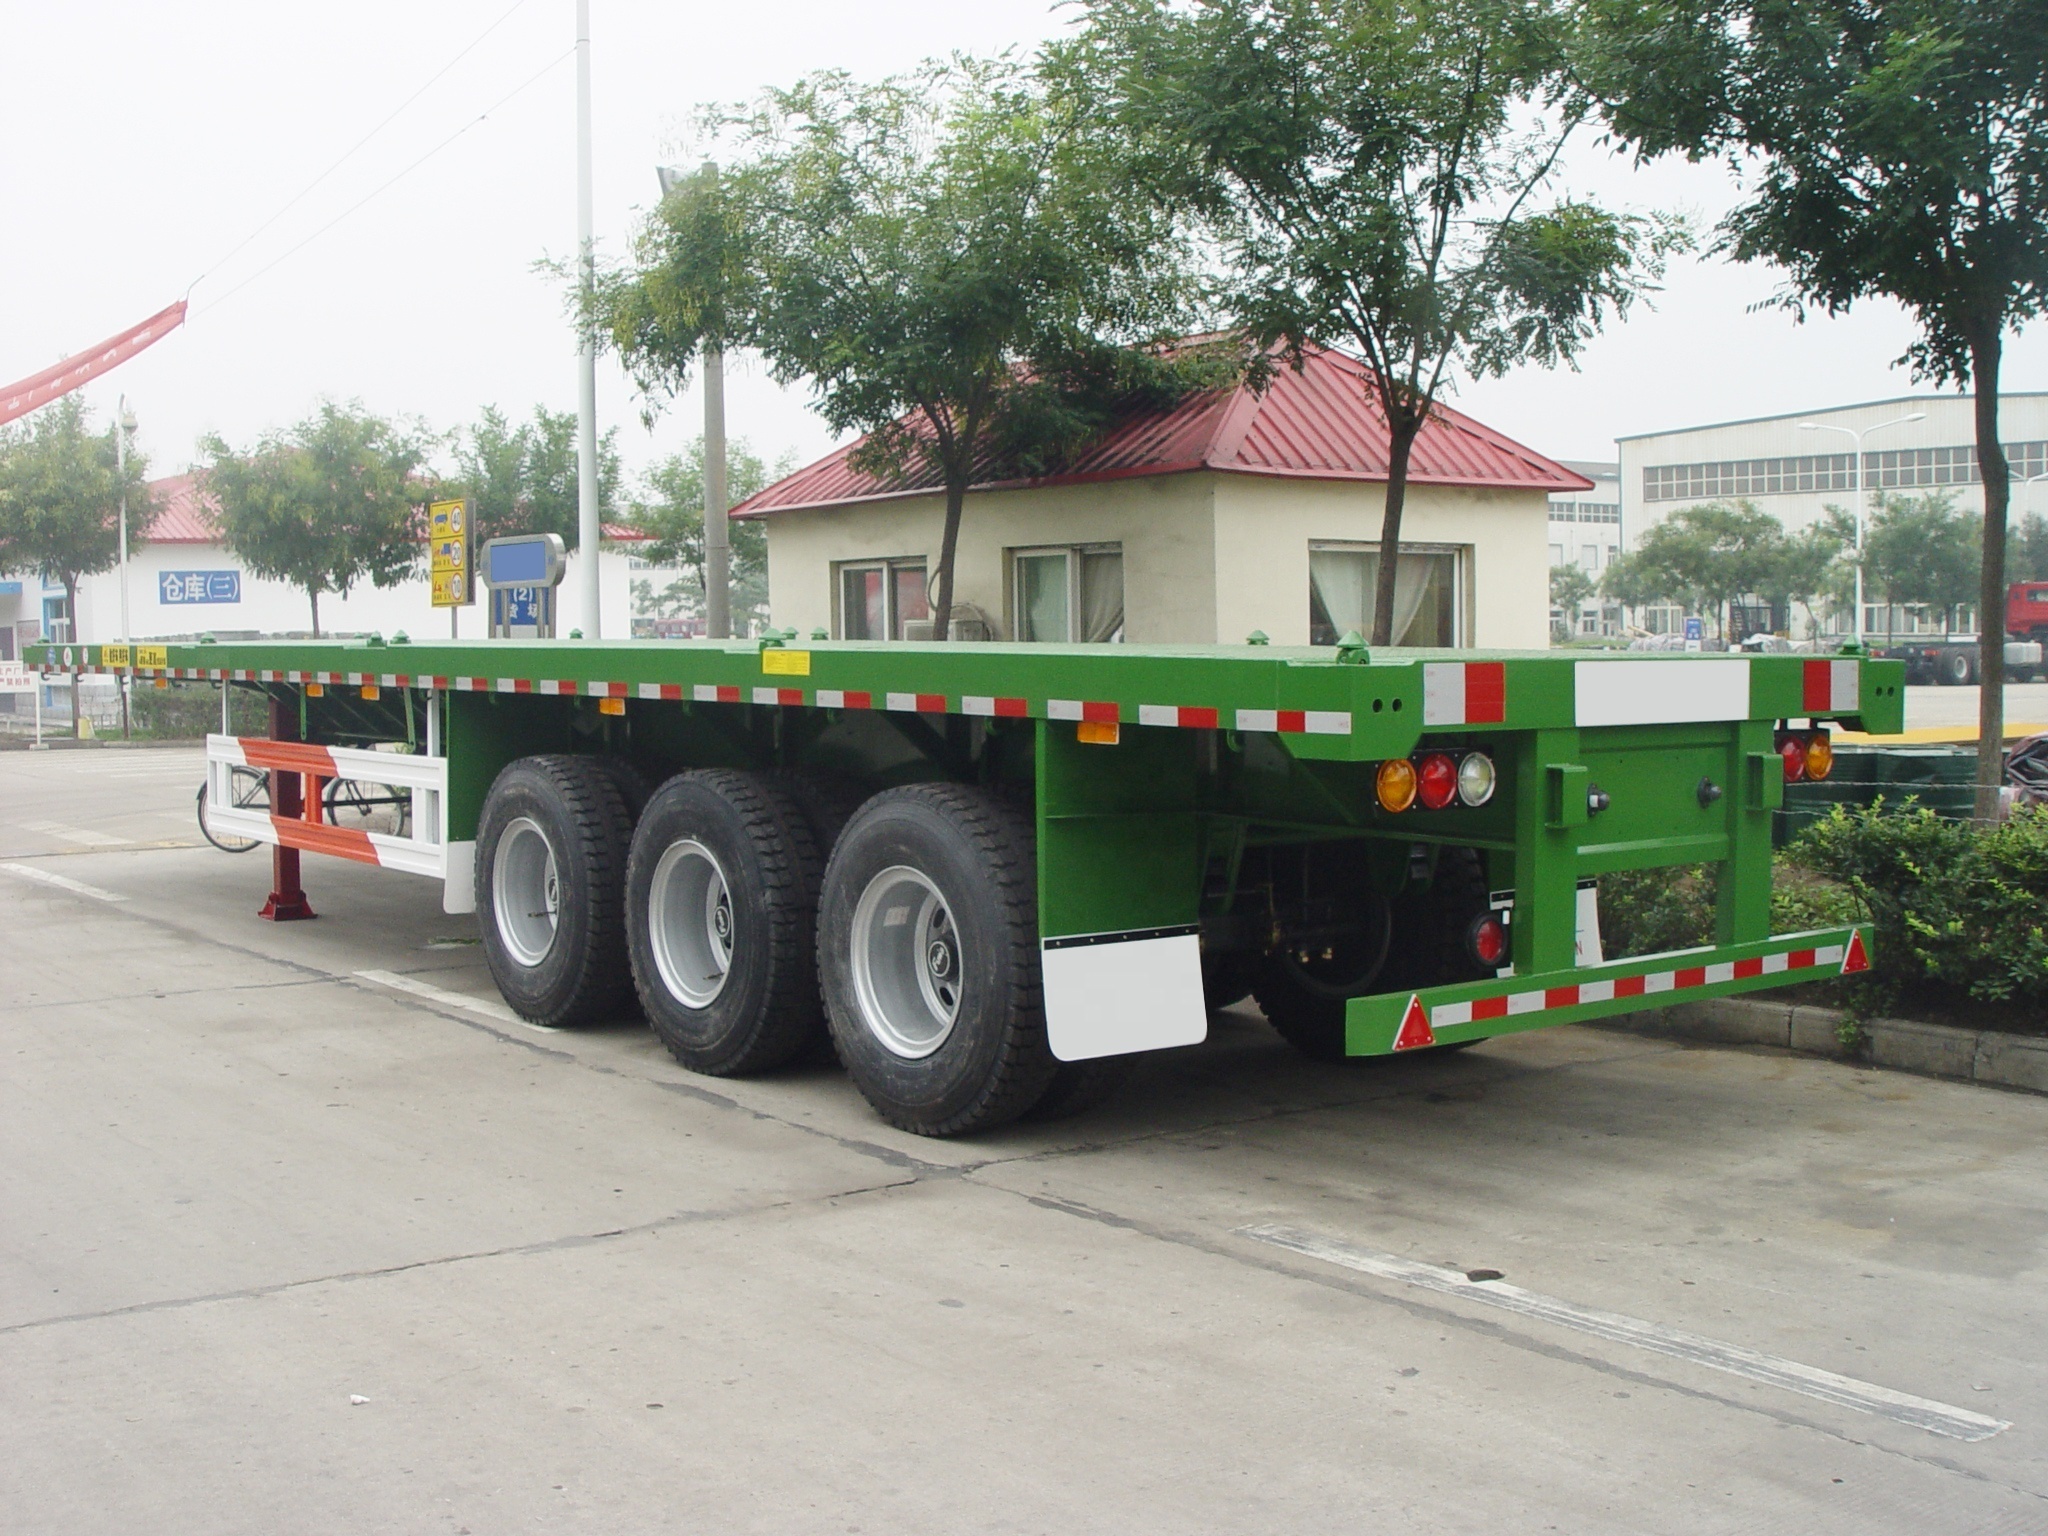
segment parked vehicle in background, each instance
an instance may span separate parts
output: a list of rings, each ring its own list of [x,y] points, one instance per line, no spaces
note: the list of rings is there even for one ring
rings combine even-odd
[[[2006,676],[2010,682],[2039,681],[2048,671],[2048,582],[2020,582],[2008,587],[2004,615]],[[1971,685],[1981,675],[1981,634],[1964,633],[1932,637],[1914,637],[1874,648],[1873,655],[1905,662],[1908,684]]]

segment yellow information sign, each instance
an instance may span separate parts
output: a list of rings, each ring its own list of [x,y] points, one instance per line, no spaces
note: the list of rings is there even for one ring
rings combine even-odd
[[[761,651],[761,669],[764,674],[797,675],[809,675],[811,671],[811,653],[807,650],[792,650],[769,646]]]
[[[437,607],[463,606],[473,601],[473,506],[466,498],[431,503],[429,507],[429,545],[432,604]]]
[[[113,668],[125,668],[133,665],[131,648],[126,644],[106,644],[101,647],[100,663],[102,667]]]
[[[168,648],[162,645],[137,645],[135,649],[135,665],[139,668],[160,670],[168,668]]]

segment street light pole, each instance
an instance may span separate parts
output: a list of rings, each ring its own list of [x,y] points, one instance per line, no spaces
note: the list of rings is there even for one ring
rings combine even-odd
[[[1864,559],[1865,527],[1863,438],[1868,434],[1924,419],[1925,412],[1916,412],[1860,430],[1823,423],[1801,422],[1798,428],[1803,431],[1831,431],[1851,436],[1854,443],[1855,527],[1856,536],[1854,640],[1859,648],[1863,648],[1865,637]]]
[[[601,536],[597,453],[594,318],[591,312],[595,289],[589,0],[577,0],[577,46],[579,305],[578,543],[581,556],[578,585],[584,637],[601,638],[599,551]]]
[[[118,397],[116,422],[117,484],[119,515],[119,569],[118,582],[121,637],[124,644],[132,644],[129,609],[128,572],[128,515],[126,489],[126,448],[128,435],[134,431],[136,423],[126,404],[125,394]],[[130,703],[132,671],[120,679],[123,740],[131,739]]]

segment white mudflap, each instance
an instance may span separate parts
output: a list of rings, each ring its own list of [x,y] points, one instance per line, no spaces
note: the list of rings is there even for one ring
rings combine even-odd
[[[443,911],[448,914],[467,914],[476,911],[474,879],[475,844],[472,840],[447,843],[443,898]]]
[[[1199,939],[1193,930],[1088,936],[1042,941],[1043,994],[1049,1042],[1055,1058],[1076,1061],[1199,1043],[1206,1037],[1207,1015],[1202,985]]]
[[[1597,881],[1585,880],[1578,885],[1576,897],[1575,967],[1598,966],[1604,964],[1603,948],[1599,924]]]

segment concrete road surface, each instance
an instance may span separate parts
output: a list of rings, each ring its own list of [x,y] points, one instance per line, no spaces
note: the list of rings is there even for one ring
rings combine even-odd
[[[939,1143],[891,1132],[832,1069],[721,1083],[684,1074],[634,1021],[574,1034],[525,1028],[494,1002],[468,920],[444,917],[427,882],[309,859],[314,923],[260,924],[267,858],[189,846],[196,753],[0,753],[0,1527],[10,1533],[641,1532],[2038,1532],[2048,1527],[2048,1101],[1766,1053],[1686,1048],[1614,1031],[1556,1028],[1437,1059],[1324,1070],[1297,1060],[1249,1010],[1217,1016],[1207,1044],[1145,1060],[1120,1098],[1080,1121]]]
[[[1942,726],[1977,726],[1980,688],[1976,687],[1908,686],[1906,702],[1906,728],[1911,729]],[[2048,683],[2006,684],[2004,704],[2007,721],[2048,724]]]

